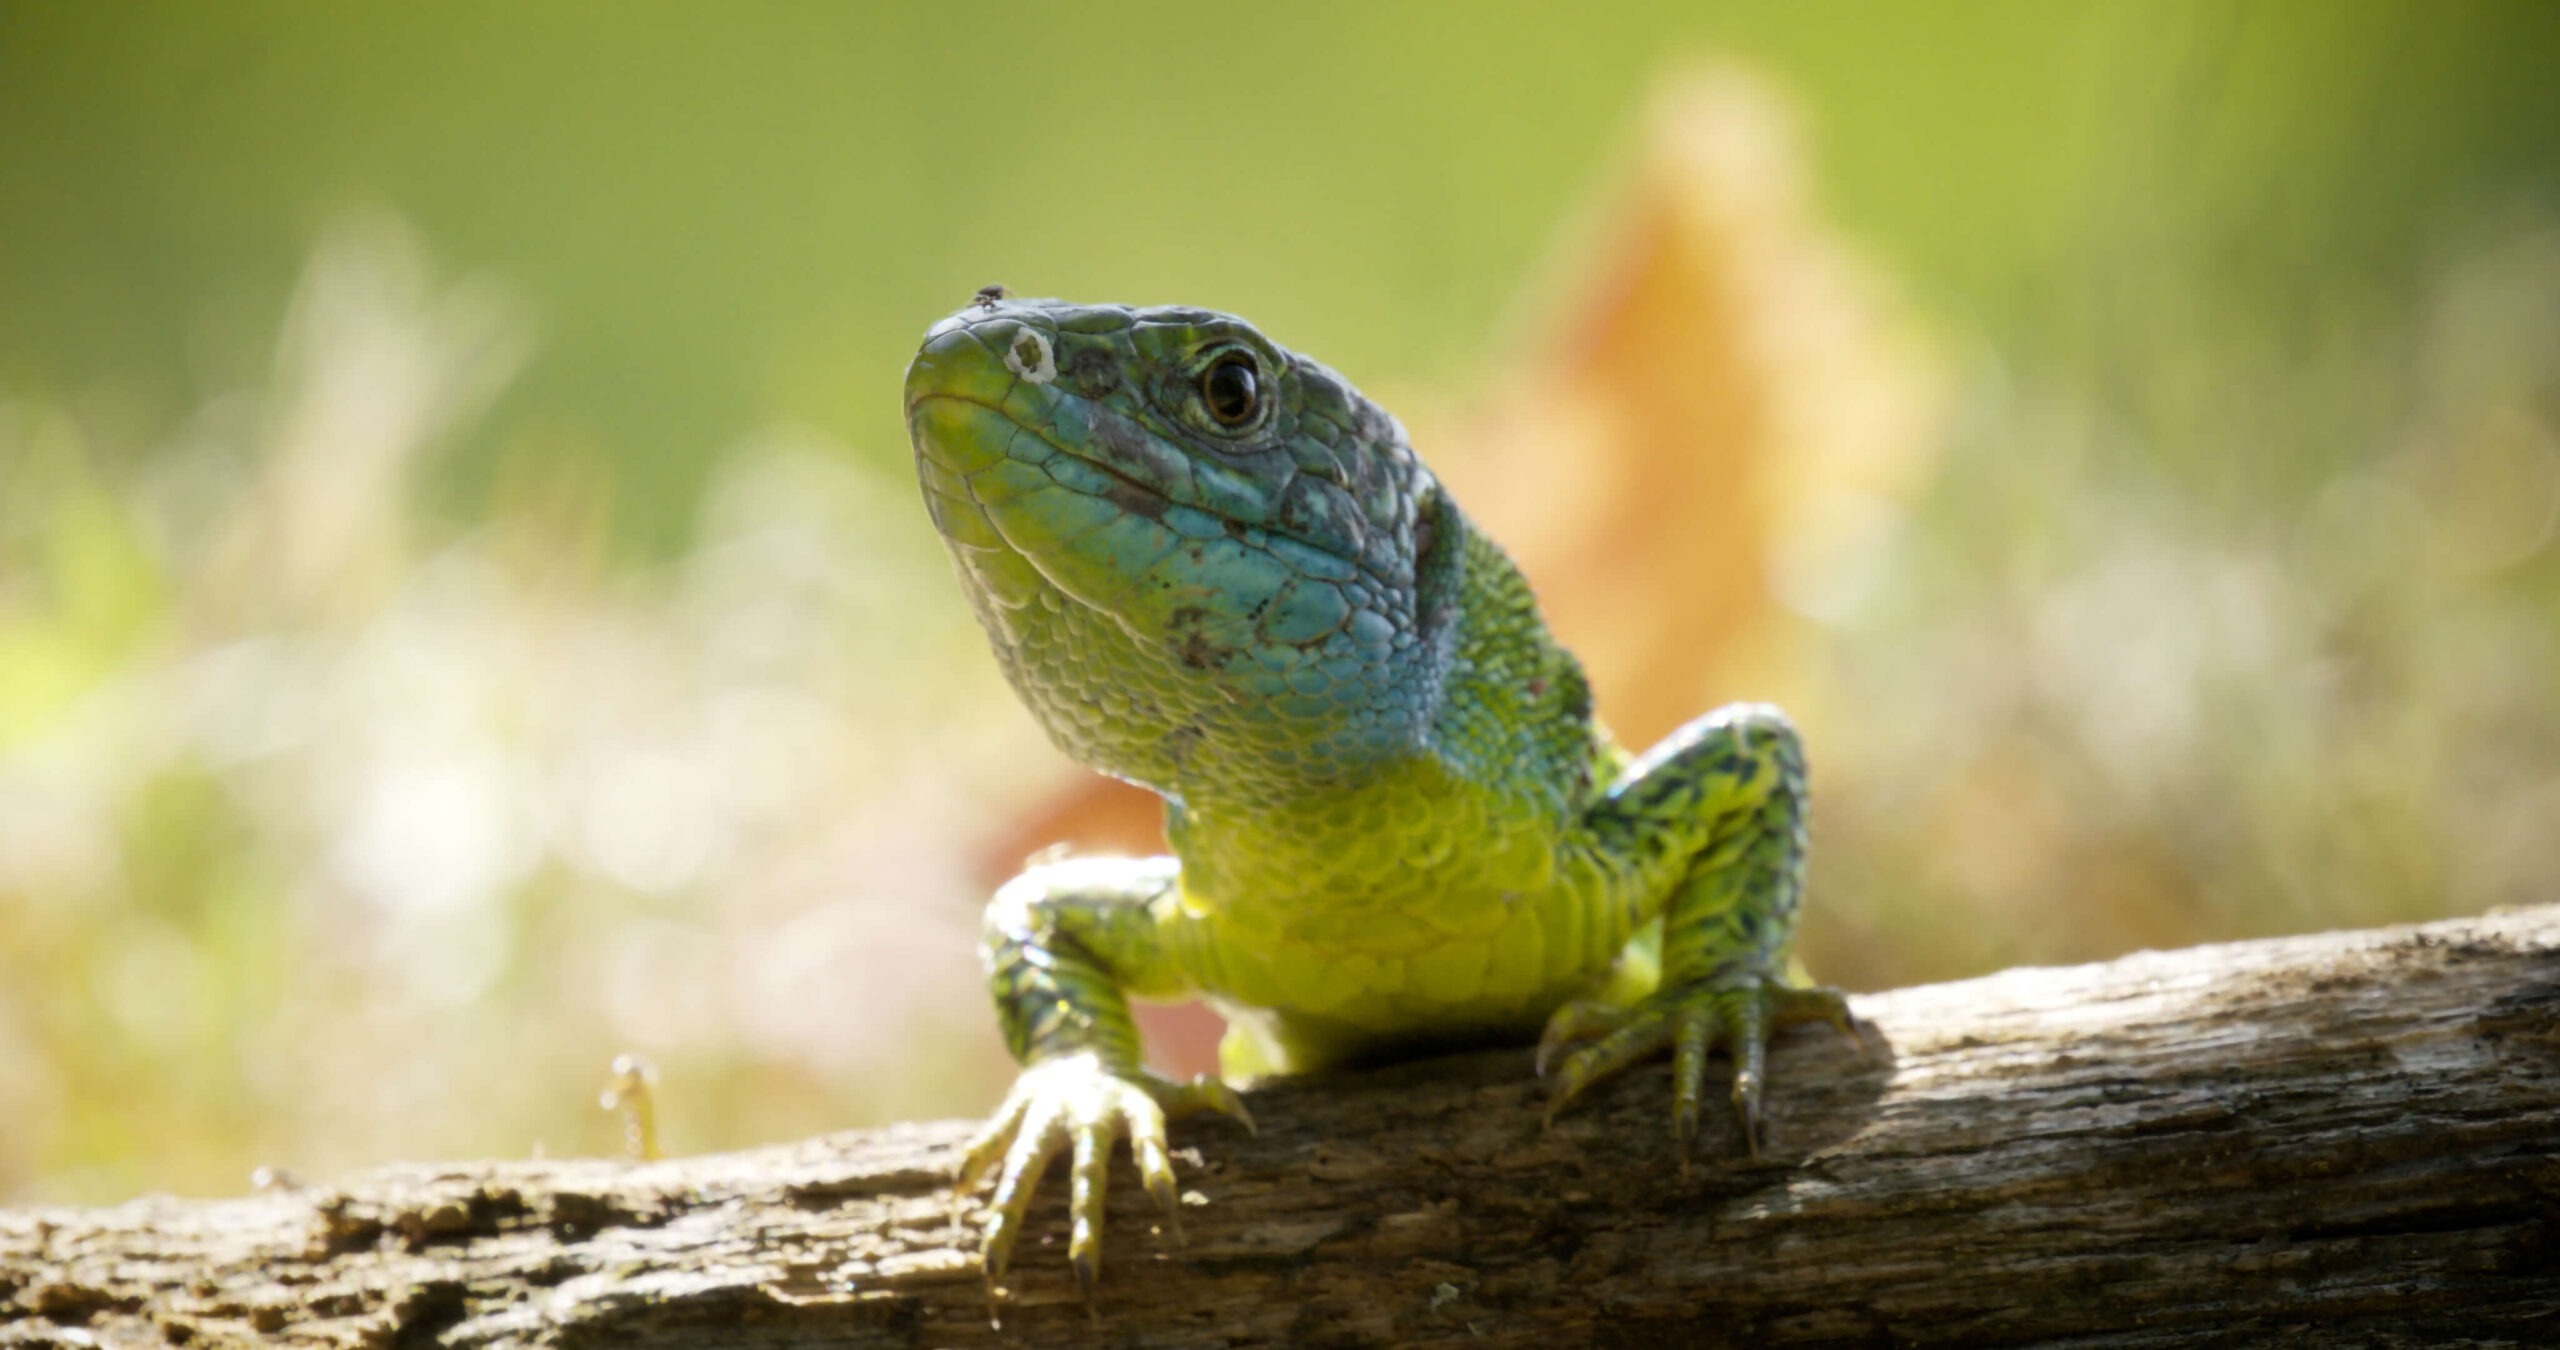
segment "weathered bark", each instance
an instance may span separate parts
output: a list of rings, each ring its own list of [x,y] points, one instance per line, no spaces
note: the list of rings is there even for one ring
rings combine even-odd
[[[1546,1134],[1524,1052],[1490,1053],[1276,1086],[1252,1094],[1259,1138],[1213,1123],[1184,1126],[1187,1245],[1160,1234],[1127,1171],[1115,1181],[1097,1326],[1079,1302],[1056,1241],[1025,1243],[1001,1332],[990,1328],[966,1234],[953,1225],[943,1181],[966,1123],[901,1126],[739,1154],[638,1165],[574,1161],[388,1167],[332,1186],[209,1202],[146,1199],[110,1210],[0,1212],[0,1343],[897,1346],[1091,1342],[1130,1345],[2019,1343],[2551,1343],[2560,1319],[2560,907],[2474,920],[2205,948],[1860,997],[1869,1053],[1821,1029],[1791,1030],[1771,1062],[1767,1157],[1737,1159],[1730,1124],[1685,1179],[1669,1148],[1667,1072],[1657,1064],[1605,1087]],[[1062,1229],[1054,1182],[1034,1232]]]

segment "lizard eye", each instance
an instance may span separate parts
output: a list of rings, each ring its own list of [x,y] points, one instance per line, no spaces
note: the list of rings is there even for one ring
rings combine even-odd
[[[1202,373],[1199,383],[1202,399],[1211,416],[1223,427],[1236,428],[1250,424],[1259,413],[1262,401],[1261,383],[1253,361],[1242,354],[1230,354],[1219,359]]]

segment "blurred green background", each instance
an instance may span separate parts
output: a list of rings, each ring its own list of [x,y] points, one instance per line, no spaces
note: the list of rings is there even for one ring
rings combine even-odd
[[[1232,308],[1375,388],[1480,394],[1541,313],[1523,298],[1608,175],[1659,72],[1709,53],[1753,68],[1796,106],[1820,212],[1897,294],[1952,374],[1939,470],[1867,595],[1819,616],[1845,789],[1826,801],[1810,957],[1859,988],[2216,937],[2408,919],[2553,899],[2560,825],[2560,7],[2541,4],[1193,5],[77,5],[6,2],[0,25],[0,1199],[109,1201],[145,1188],[232,1192],[257,1162],[322,1173],[389,1157],[612,1150],[592,1094],[619,1049],[659,1059],[672,1144],[698,1150],[987,1104],[1007,1074],[974,969],[972,848],[1064,772],[997,683],[914,497],[894,390],[918,334],[979,286]]]

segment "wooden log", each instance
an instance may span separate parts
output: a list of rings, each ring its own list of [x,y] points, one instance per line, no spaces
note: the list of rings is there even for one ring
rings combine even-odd
[[[1058,1180],[1041,1199],[998,1329],[990,1326],[968,1227],[955,1222],[944,1181],[968,1122],[903,1125],[752,1151],[647,1164],[575,1161],[408,1165],[236,1199],[0,1212],[0,1345],[728,1346],[1214,1345],[2551,1344],[2560,1326],[2560,907],[2427,926],[2239,943],[1859,997],[1869,1052],[1822,1028],[1791,1029],[1771,1058],[1765,1157],[1744,1160],[1727,1117],[1685,1177],[1670,1148],[1667,1070],[1655,1064],[1605,1086],[1547,1133],[1525,1051],[1500,1051],[1270,1085],[1251,1094],[1259,1138],[1212,1121],[1177,1126],[1188,1242],[1161,1231],[1123,1164],[1114,1182],[1101,1293],[1089,1313],[1064,1265]]]

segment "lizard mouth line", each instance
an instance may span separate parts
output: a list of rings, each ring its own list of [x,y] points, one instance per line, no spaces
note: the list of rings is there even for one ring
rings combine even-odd
[[[1238,520],[1194,501],[1186,501],[1091,454],[1061,442],[1045,430],[984,399],[954,392],[938,391],[922,394],[907,405],[910,422],[916,410],[935,400],[945,400],[978,408],[1042,442],[1053,450],[1131,488],[1219,520],[1233,530],[1255,530],[1326,554],[1354,567],[1374,582],[1379,581],[1365,561],[1292,531],[1274,526]],[[1058,485],[1072,491],[1078,490],[1066,484]]]

